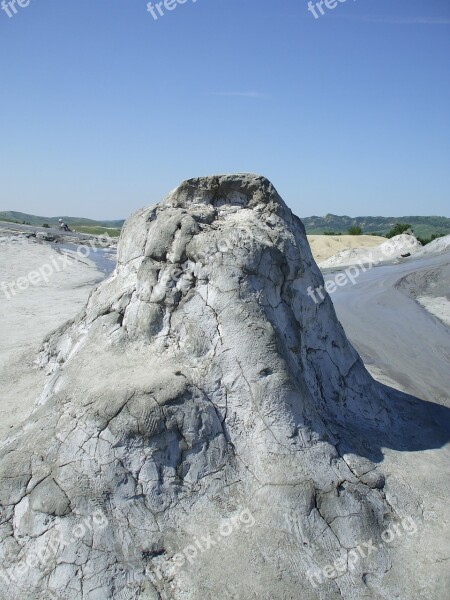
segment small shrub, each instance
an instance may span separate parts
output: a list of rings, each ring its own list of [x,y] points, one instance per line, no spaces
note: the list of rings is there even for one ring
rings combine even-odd
[[[353,226],[348,229],[348,234],[351,235],[361,235],[362,233],[362,231],[361,227],[357,226]]]
[[[417,237],[418,241],[424,246],[428,244],[438,238],[443,237],[444,237],[444,234],[432,234],[430,238],[427,238]]]
[[[400,235],[410,229],[411,229],[411,225],[407,224],[405,224],[397,223],[385,236],[389,239],[395,236]]]

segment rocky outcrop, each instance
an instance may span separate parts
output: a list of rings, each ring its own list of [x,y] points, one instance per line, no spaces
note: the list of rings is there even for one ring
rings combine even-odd
[[[406,485],[379,472],[382,444],[401,449],[422,448],[425,433],[435,426],[424,417],[420,436],[405,435],[410,400],[375,383],[347,340],[328,296],[316,304],[307,292],[324,284],[312,258],[303,227],[266,179],[248,174],[192,179],[184,182],[159,204],[142,209],[127,220],[122,233],[116,271],[93,292],[82,314],[46,339],[39,361],[49,378],[31,418],[3,447],[1,460],[2,570],[0,589],[3,598],[126,599],[310,599],[411,598],[411,589],[401,589],[395,574],[398,552],[379,537],[404,518],[420,518],[420,500],[410,494]]]

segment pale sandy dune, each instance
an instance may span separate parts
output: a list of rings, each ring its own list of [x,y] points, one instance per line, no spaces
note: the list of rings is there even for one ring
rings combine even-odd
[[[32,408],[37,390],[41,389],[46,374],[35,369],[36,352],[46,334],[55,329],[74,316],[84,305],[93,286],[103,278],[93,262],[84,258],[80,259],[73,251],[67,259],[50,245],[16,237],[2,237],[0,241],[0,308],[1,314],[0,343],[0,438],[11,427],[24,419]],[[17,289],[18,283],[24,290]]]
[[[422,245],[413,235],[405,234],[401,234],[390,239],[385,239],[382,243],[370,248],[358,245],[357,247],[345,249],[330,257],[318,263],[321,270],[343,269],[352,265],[379,265],[379,264],[396,262],[402,259],[402,257],[407,258],[418,253],[422,249]],[[383,240],[383,238],[378,239]]]
[[[381,244],[385,239],[378,236],[362,235],[358,236],[348,235],[335,236],[319,235],[308,235],[307,237],[310,244],[313,255],[316,262],[321,262],[335,255],[344,250],[356,248],[371,248]]]

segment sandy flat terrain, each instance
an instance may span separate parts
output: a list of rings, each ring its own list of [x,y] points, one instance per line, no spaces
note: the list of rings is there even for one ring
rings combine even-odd
[[[35,389],[41,390],[45,374],[35,368],[36,351],[45,335],[76,315],[84,305],[93,286],[105,276],[97,270],[93,262],[85,258],[80,259],[73,251],[68,258],[50,245],[17,237],[0,237],[0,302],[1,318],[0,343],[0,438],[12,426],[21,421],[29,414],[36,396]]]
[[[333,236],[321,235],[308,235],[307,238],[310,244],[313,255],[317,263],[327,259],[344,250],[355,248],[371,248],[380,244],[386,239],[378,236],[362,235],[358,236],[348,235]]]

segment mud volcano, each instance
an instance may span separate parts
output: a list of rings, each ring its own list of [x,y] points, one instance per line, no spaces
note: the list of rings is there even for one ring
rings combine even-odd
[[[45,340],[39,361],[48,374],[48,386],[37,391],[38,405],[31,418],[3,445],[1,462],[2,566],[0,597],[8,599],[58,598],[84,600],[346,599],[419,597],[399,584],[403,559],[395,545],[382,542],[381,534],[407,516],[420,519],[406,490],[379,470],[383,447],[412,451],[443,443],[424,412],[418,435],[409,417],[414,400],[375,383],[346,338],[328,297],[316,304],[306,291],[324,284],[313,260],[302,223],[287,207],[269,181],[253,174],[188,179],[160,203],[140,210],[125,222],[115,273],[95,289],[81,314]],[[369,539],[377,546],[370,553]]]

